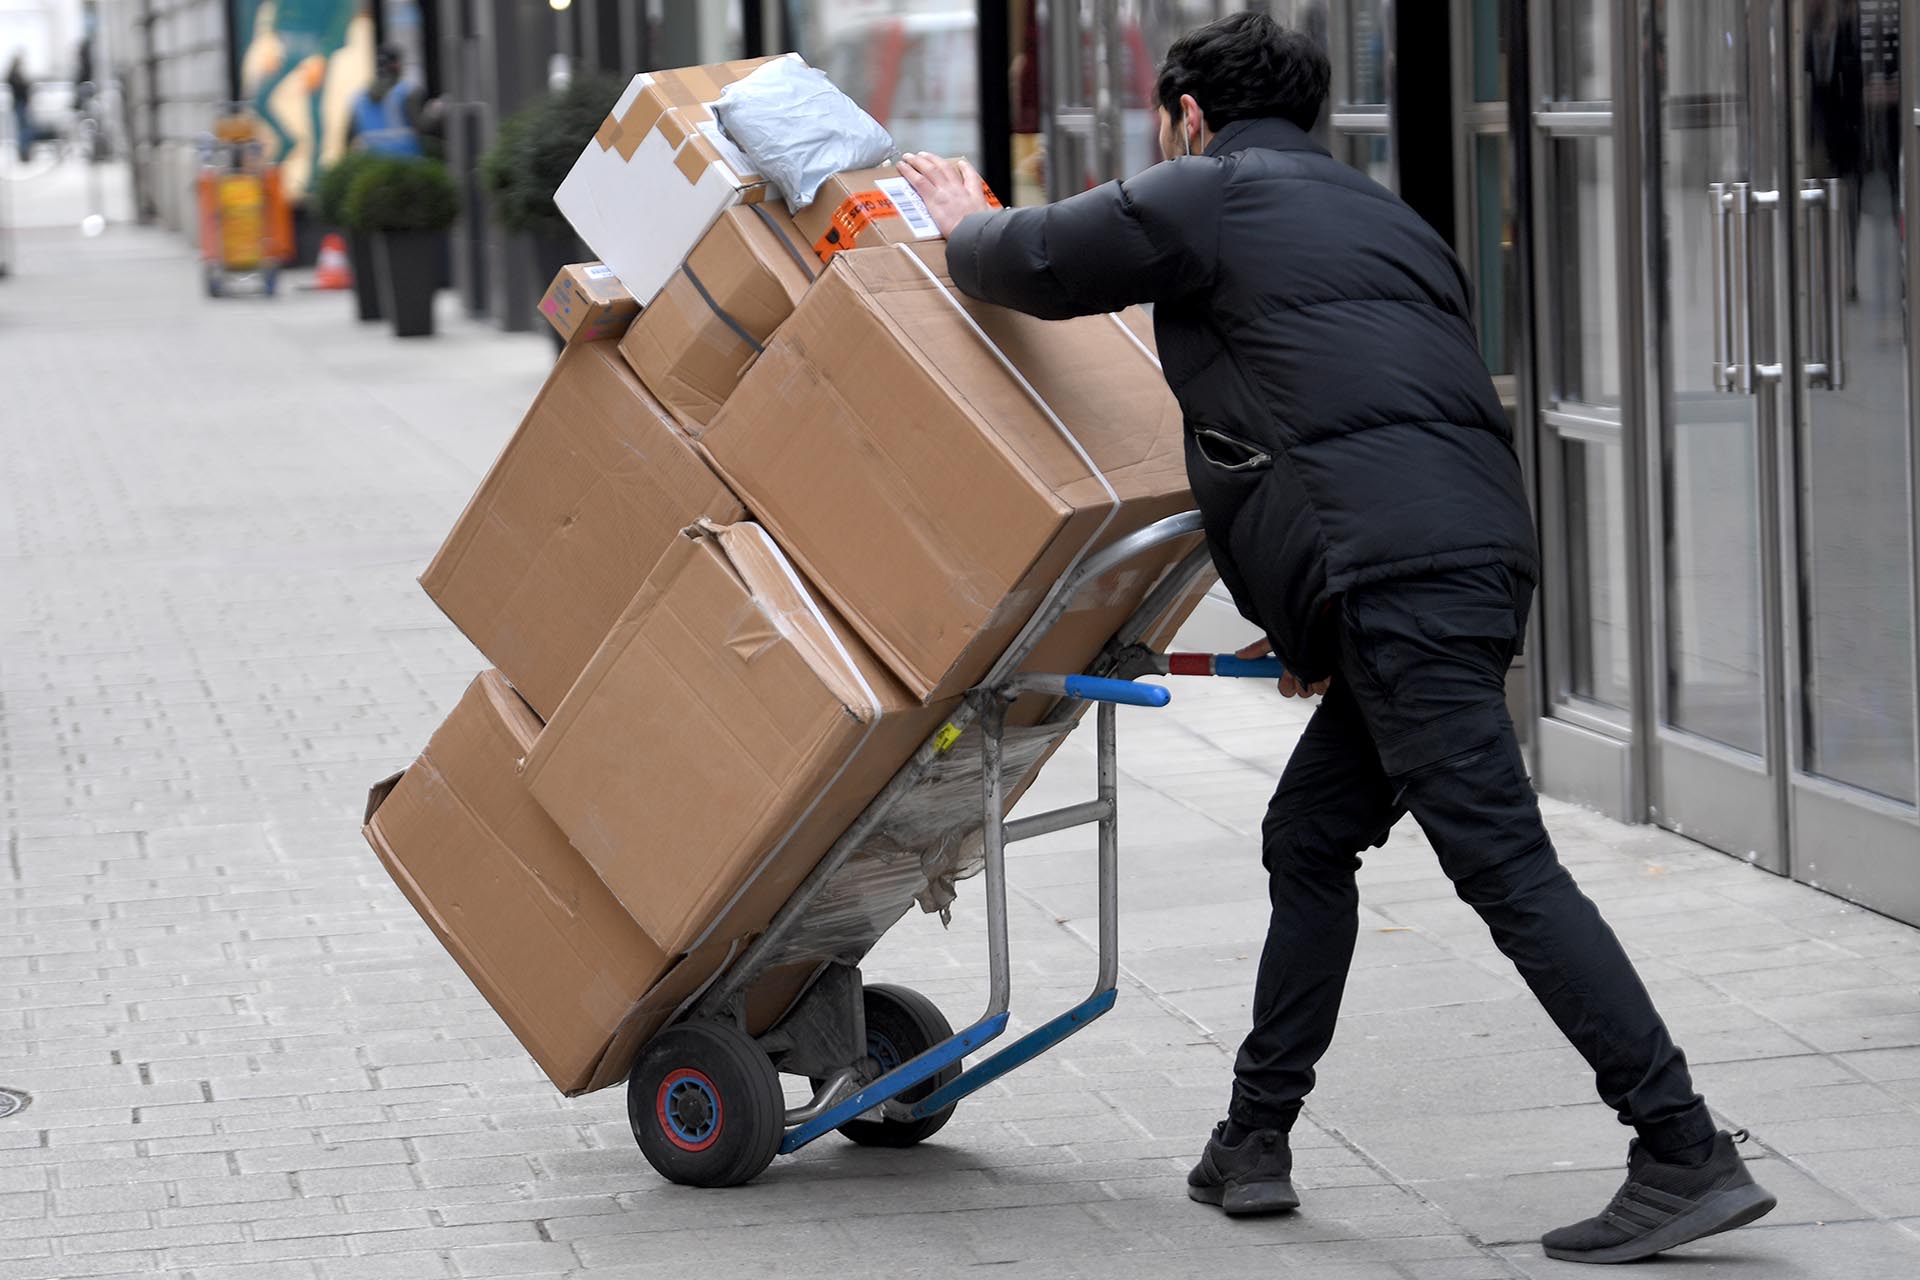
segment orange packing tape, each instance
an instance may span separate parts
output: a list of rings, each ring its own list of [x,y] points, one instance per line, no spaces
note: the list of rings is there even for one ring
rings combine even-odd
[[[861,234],[880,219],[904,217],[894,201],[880,190],[868,190],[855,193],[844,201],[830,217],[828,230],[815,242],[813,248],[822,261],[828,261],[838,252],[855,247]],[[981,190],[989,207],[996,210],[1003,207],[990,188],[982,181]]]
[[[813,244],[816,254],[824,261],[830,260],[833,255],[855,245],[861,233],[879,219],[902,216],[897,206],[881,191],[871,190],[856,193],[845,200],[830,217],[828,230]]]

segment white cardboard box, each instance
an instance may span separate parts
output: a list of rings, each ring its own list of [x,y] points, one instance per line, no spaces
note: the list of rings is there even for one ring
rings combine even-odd
[[[773,59],[763,58],[640,74],[633,79],[554,195],[555,203],[581,238],[643,306],[651,302],[726,208],[767,198],[771,185],[751,170],[750,162],[720,131],[709,109],[724,87]]]

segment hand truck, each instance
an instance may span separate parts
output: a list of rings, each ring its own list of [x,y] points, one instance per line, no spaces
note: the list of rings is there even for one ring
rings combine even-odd
[[[779,1154],[790,1154],[834,1129],[862,1145],[905,1147],[924,1140],[945,1124],[960,1100],[1065,1040],[1112,1008],[1117,998],[1118,956],[1116,707],[1167,705],[1167,688],[1133,683],[1142,674],[1183,674],[1280,678],[1278,660],[1153,653],[1140,641],[1210,566],[1205,546],[1197,546],[1164,575],[1085,675],[1032,674],[1018,669],[1083,587],[1149,550],[1199,533],[1200,516],[1191,511],[1143,528],[1085,559],[1056,582],[1040,608],[948,723],[928,740],[837,841],[758,938],[641,1048],[628,1080],[629,1121],[642,1152],[660,1175],[686,1185],[727,1186],[749,1182]],[[867,852],[887,824],[960,778],[970,789],[977,773],[978,803],[966,820],[978,826],[987,918],[990,995],[985,1013],[957,1033],[930,1000],[904,987],[862,983],[858,962],[928,882],[920,862],[890,863]],[[1090,996],[967,1068],[961,1061],[1000,1037],[1009,1025],[1010,977],[1005,850],[1007,844],[1084,825],[1098,825],[1098,974]],[[1091,703],[1097,706],[1097,798],[1008,822],[1005,799]],[[776,966],[821,956],[821,973],[785,1017],[758,1039],[745,1032],[744,994],[754,979]],[[1006,710],[1024,693],[1057,696],[1039,731],[1006,728]],[[779,1083],[780,1073],[808,1077],[815,1089],[810,1103],[788,1110]],[[864,882],[888,875],[902,887],[881,893]],[[835,910],[832,904],[872,899],[872,910]],[[1009,732],[1030,746],[1009,761]]]
[[[208,297],[226,297],[234,279],[249,278],[256,282],[260,293],[272,297],[277,291],[280,269],[289,253],[288,214],[281,191],[279,166],[266,162],[253,117],[241,111],[229,111],[200,139],[200,166],[196,186],[204,284]]]

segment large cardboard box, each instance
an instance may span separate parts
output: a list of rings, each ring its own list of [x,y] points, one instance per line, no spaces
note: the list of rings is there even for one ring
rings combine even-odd
[[[939,230],[916,191],[894,164],[869,169],[846,171],[832,176],[821,187],[813,203],[795,216],[795,223],[822,261],[852,248],[941,239]],[[999,208],[999,201],[982,185],[991,206]]]
[[[664,408],[644,388],[610,342],[569,345],[513,437],[420,580],[429,595],[542,715],[550,717],[677,531],[703,517],[732,522],[745,514],[738,500],[704,462]]]
[[[394,879],[458,963],[558,1088],[572,1094],[589,1087],[612,1040],[635,1012],[634,1031],[644,1029],[650,1011],[664,1017],[679,1003],[669,988],[650,1004],[646,999],[674,965],[618,902],[521,783],[516,770],[542,726],[497,671],[477,678],[419,758],[383,796],[377,793],[364,835]]]
[[[804,294],[821,268],[780,206],[764,203],[728,210],[703,237],[686,262],[626,332],[619,349],[649,388],[682,422],[699,425],[710,421],[749,365]]]
[[[1088,550],[1190,506],[1178,410],[1150,349],[1126,317],[1100,316],[1048,323],[967,299],[944,281],[937,245],[851,250],[818,280],[720,413],[695,436],[716,467],[840,613],[914,694],[932,701],[960,693],[980,678],[1028,620],[1055,579]],[[1080,670],[1189,541],[1126,566],[1080,597],[1075,615],[1056,630],[1031,667]]]
[[[752,163],[723,135],[709,108],[725,87],[772,59],[763,58],[639,74],[632,80],[555,193],[555,204],[583,240],[643,306],[650,304],[714,221],[731,205],[767,199],[770,185],[752,170]]]
[[[744,947],[744,941],[717,945],[675,961],[650,940],[526,790],[517,773],[542,726],[497,670],[479,675],[413,766],[372,789],[364,836],[409,901],[556,1086],[571,1095],[624,1082],[639,1048]],[[759,1035],[777,1022],[807,988],[819,966],[811,961],[774,968],[748,986],[743,1008],[749,1032]]]
[[[639,311],[639,305],[630,292],[619,282],[612,269],[600,262],[564,266],[550,285],[538,308],[566,343],[595,341],[620,337]]]
[[[952,704],[924,708],[812,593],[766,531],[749,522],[723,527],[709,522],[689,530],[659,563],[532,749],[523,771],[527,787],[657,944],[670,955],[760,931],[859,812],[940,723]]]

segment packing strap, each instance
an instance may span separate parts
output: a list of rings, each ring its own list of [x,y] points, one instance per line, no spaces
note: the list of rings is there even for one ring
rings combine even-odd
[[[680,268],[685,276],[718,319],[758,355],[764,353],[764,346],[719,304],[694,271],[689,261]]]
[[[820,268],[820,262],[801,251],[781,228],[762,203],[747,205],[764,223],[781,245],[801,268],[809,280],[817,279]]]
[[[1088,554],[1100,545],[1107,530],[1119,513],[1121,503],[1117,491],[1087,451],[1032,384],[959,301],[948,286],[924,263],[909,244],[899,244],[895,246],[940,293],[972,332],[1022,390],[1062,439],[1066,441],[1105,491],[1110,503],[1106,516],[1060,576],[1062,581],[1072,574]]]
[[[1119,312],[1110,312],[1107,317],[1114,323],[1137,350],[1158,370],[1164,369],[1157,356],[1122,318]]]

